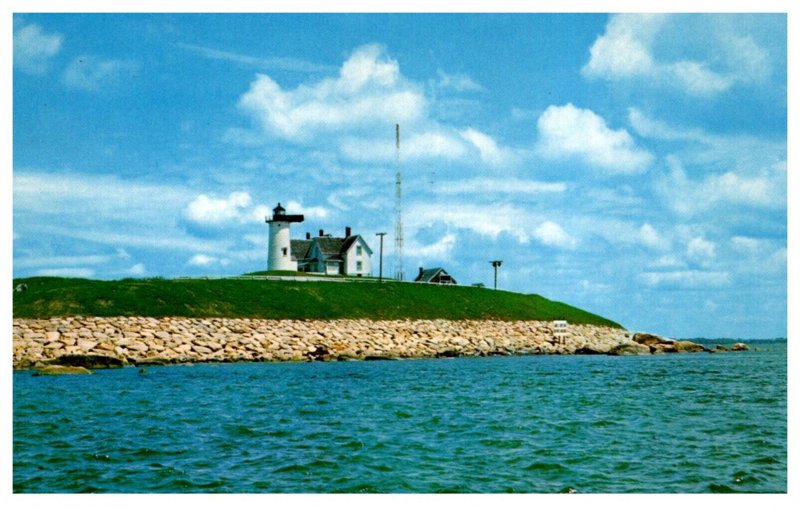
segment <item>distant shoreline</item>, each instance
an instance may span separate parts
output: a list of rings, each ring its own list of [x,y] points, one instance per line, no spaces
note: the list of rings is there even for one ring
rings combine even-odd
[[[93,360],[103,366],[246,361],[321,361],[538,354],[594,354],[629,355],[708,351],[704,346],[691,342],[675,341],[645,334],[635,334],[624,329],[597,325],[569,324],[563,337],[555,338],[552,321],[445,320],[369,320],[347,319],[325,320],[284,320],[168,317],[76,317],[37,319],[14,318],[13,323],[13,365],[15,369],[26,369],[47,364],[91,364]]]

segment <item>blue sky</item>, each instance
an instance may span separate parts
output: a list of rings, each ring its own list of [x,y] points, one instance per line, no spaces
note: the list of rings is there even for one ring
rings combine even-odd
[[[575,14],[449,15],[16,14],[13,18],[13,276],[58,275],[110,279],[161,276],[233,275],[266,269],[267,229],[263,218],[279,200],[292,213],[304,213],[307,221],[294,228],[295,238],[320,229],[339,234],[349,225],[377,250],[376,232],[390,232],[385,248],[386,273],[392,272],[394,220],[394,124],[401,123],[401,165],[404,181],[405,273],[413,276],[419,267],[444,266],[460,283],[492,283],[491,259],[503,259],[498,286],[573,304],[618,321],[630,329],[678,337],[770,337],[787,335],[787,107],[786,16],[782,14],[638,15]]]

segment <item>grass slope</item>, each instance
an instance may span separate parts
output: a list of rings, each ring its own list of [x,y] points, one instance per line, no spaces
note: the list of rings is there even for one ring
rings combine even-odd
[[[574,307],[538,296],[470,287],[452,287],[392,282],[377,283],[311,282],[247,280],[198,280],[130,279],[111,281],[47,277],[14,279],[14,286],[25,283],[27,291],[13,293],[13,316],[20,318],[43,318],[65,316],[150,316],[213,317],[283,319],[328,319],[349,318],[380,319],[453,319],[539,320],[565,319],[572,323],[594,324],[621,327],[614,322]]]

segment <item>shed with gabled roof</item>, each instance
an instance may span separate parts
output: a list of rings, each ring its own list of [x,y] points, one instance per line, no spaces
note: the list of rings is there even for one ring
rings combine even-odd
[[[429,283],[448,285],[457,285],[457,281],[442,268],[438,267],[429,269],[425,269],[420,266],[418,275],[414,282]]]

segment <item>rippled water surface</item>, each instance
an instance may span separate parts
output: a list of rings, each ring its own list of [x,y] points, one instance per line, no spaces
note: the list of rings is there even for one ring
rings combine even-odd
[[[32,372],[14,372],[13,485],[14,492],[424,492],[577,492],[581,493],[662,492],[787,492],[786,343],[764,343],[758,352],[627,357],[587,356],[543,356],[320,363],[267,363],[148,367],[143,375],[135,368],[97,371],[93,376],[32,377]]]

